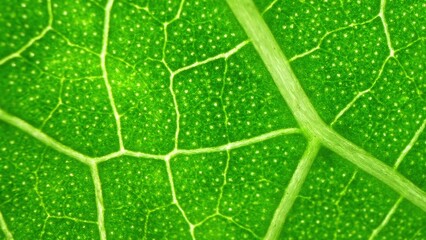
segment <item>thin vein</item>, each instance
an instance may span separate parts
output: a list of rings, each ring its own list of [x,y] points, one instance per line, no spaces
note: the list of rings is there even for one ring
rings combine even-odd
[[[378,16],[376,16],[372,18],[363,22],[357,23],[352,23],[347,26],[342,27],[329,31],[326,32],[319,40],[316,46],[304,52],[297,54],[289,59],[289,62],[292,62],[300,58],[302,58],[320,49],[321,49],[321,45],[322,45],[325,39],[325,38],[334,33],[341,31],[358,26],[361,26],[370,23],[376,19],[377,19]]]
[[[383,25],[387,43],[389,50],[389,55],[390,57],[394,57],[395,50],[393,49],[390,35],[388,26],[385,15],[386,4],[386,0],[381,0],[380,7],[380,11],[378,15],[379,16],[381,20]]]
[[[195,239],[195,232],[194,234],[195,225],[192,223],[191,223],[183,209],[180,205],[178,200],[174,184],[173,176],[171,168],[170,163],[171,158],[168,156],[165,161],[166,163],[166,169],[168,176],[170,186],[172,195],[172,202],[178,209],[181,213],[183,217],[189,226],[190,232],[192,239]]]
[[[229,138],[229,120],[226,103],[225,103],[223,95],[224,95],[227,77],[228,67],[228,63],[225,59],[225,67],[224,72],[222,78],[222,86],[220,95],[220,99],[222,108],[222,111],[224,115],[224,120],[223,125],[224,123],[225,128],[227,143],[228,144],[231,142]],[[219,195],[216,206],[216,213],[220,213],[220,206],[223,196],[225,187],[227,183],[227,179],[231,158],[230,151],[229,147],[226,151],[226,160],[225,169],[224,169],[222,174],[223,182],[221,186],[220,185]]]
[[[60,87],[58,95],[58,101],[54,108],[50,111],[49,115],[44,119],[40,127],[42,130],[47,123],[53,116],[54,114],[59,108],[63,103],[62,99],[62,95],[64,82],[64,78],[61,78],[60,81]]]
[[[369,238],[369,240],[372,240],[376,238],[377,236],[389,222],[391,218],[399,206],[403,199],[402,195],[401,197],[398,198],[398,199],[394,204],[387,214],[383,220],[380,224],[380,225],[375,228],[372,232]]]
[[[168,31],[167,29],[169,24],[174,21],[180,17],[181,8],[183,7],[183,1],[181,1],[180,8],[178,12],[174,18],[169,22],[164,22],[163,25],[164,43],[163,41],[162,57],[161,61],[170,73],[169,82],[169,90],[172,97],[173,104],[175,112],[175,125],[176,125],[174,141],[174,150],[178,149],[179,142],[180,124],[180,120],[181,116],[180,114],[179,107],[176,94],[174,90],[174,79],[175,75],[167,63],[166,58],[166,51],[168,39]]]
[[[248,44],[249,42],[250,41],[246,40],[235,46],[235,47],[224,53],[221,53],[217,55],[198,62],[198,61],[192,64],[178,69],[174,71],[173,72],[174,75],[176,75],[182,72],[199,66],[219,59],[226,59],[228,58],[239,51],[242,48]]]
[[[277,0],[273,0],[262,12],[261,14],[263,15],[271,9],[272,9],[272,7],[279,1]]]
[[[176,76],[172,73],[171,72],[170,79],[169,90],[172,96],[174,108],[175,108],[176,122],[175,136],[174,141],[174,149],[177,150],[178,148],[179,143],[180,125],[180,120],[181,116],[180,114],[179,107],[176,94],[174,90],[174,76]]]
[[[52,29],[53,32],[61,37],[67,44],[68,45],[72,47],[78,48],[92,55],[96,56],[100,55],[99,54],[88,48],[80,45],[73,42],[63,34],[60,32],[54,29]]]
[[[251,229],[236,221],[231,217],[223,215],[218,215],[226,219],[234,224],[238,227],[250,233],[254,238],[259,239],[263,239],[258,235]]]
[[[302,58],[320,49],[320,45],[322,44],[321,41],[320,41],[317,46],[314,47],[302,53],[298,54],[294,56],[289,59],[289,62],[292,62],[300,58]],[[329,34],[327,33],[326,33],[325,36]]]
[[[51,0],[47,0],[47,4],[48,18],[49,16],[48,23],[48,27],[50,27],[50,29],[53,25],[53,15],[52,6],[52,2]]]
[[[99,222],[95,221],[88,220],[75,218],[68,216],[50,216],[49,214],[48,219],[65,219],[70,220],[76,222],[84,223],[95,224],[99,224],[97,223]]]
[[[178,155],[191,155],[207,153],[212,153],[231,150],[234,149],[250,145],[270,139],[285,135],[296,134],[301,134],[300,129],[296,128],[288,128],[286,129],[281,129],[273,131],[260,135],[250,138],[232,142],[223,145],[212,147],[201,148],[193,149],[174,149],[169,153],[164,155],[152,154],[141,152],[126,150],[115,152],[104,156],[91,158],[94,162],[98,163],[110,160],[111,159],[123,156],[129,156],[139,158],[145,158],[149,159],[162,160],[164,161],[169,158],[172,158]]]
[[[105,10],[104,25],[103,32],[102,47],[100,57],[102,73],[105,84],[107,90],[108,96],[113,113],[115,119],[120,150],[124,150],[124,145],[122,136],[120,116],[117,109],[114,98],[110,82],[108,78],[108,74],[106,64],[106,60],[108,41],[110,25],[110,19],[111,11],[114,1],[115,0],[108,0]]]
[[[283,129],[277,130],[270,132],[251,138],[233,142],[223,145],[220,146],[203,148],[187,150],[185,149],[178,149],[174,155],[182,154],[187,155],[191,155],[205,153],[211,153],[218,152],[235,149],[260,142],[265,141],[269,139],[284,135],[293,134],[299,134],[301,133],[300,129],[296,128],[289,128],[287,129]]]
[[[1,211],[0,212],[0,226],[7,240],[12,240],[14,239],[12,234],[10,230],[9,230],[6,222]]]
[[[339,239],[338,238],[339,228],[338,228],[340,224],[342,214],[342,210],[340,205],[340,202],[346,194],[350,186],[355,179],[358,173],[358,170],[355,170],[352,175],[350,179],[344,188],[339,194],[339,195],[338,199],[334,202],[335,207],[336,205],[337,212],[337,216],[335,222],[336,229],[335,230],[333,234],[333,240]]]
[[[330,126],[332,126],[348,111],[358,100],[361,97],[371,91],[368,89],[357,93],[357,95],[341,110],[339,112],[335,117],[331,123]]]
[[[369,240],[374,240],[377,236],[383,229],[388,223],[404,198],[400,196],[391,208],[379,226],[376,227],[372,232],[369,238]],[[424,131],[426,123],[425,119],[420,127],[415,133],[413,137],[410,141],[408,145],[406,146],[397,159],[394,165],[394,169],[396,170],[399,166],[405,157],[412,148],[417,141],[422,132]]]
[[[415,144],[420,136],[423,132],[425,128],[426,124],[426,119],[425,119],[419,129],[417,130],[412,138],[408,144],[403,150],[399,156],[398,157],[394,165],[394,169],[397,169],[405,157],[409,152]]]
[[[371,91],[377,83],[384,71],[385,67],[388,62],[390,58],[389,55],[384,61],[382,64],[380,69],[378,73],[370,87],[360,92],[358,92],[356,96],[337,114],[331,123],[330,126],[333,126],[346,112],[354,106],[354,105],[359,99],[360,98]]]
[[[35,172],[34,171],[35,182],[34,189],[36,194],[39,199],[40,203],[40,205],[42,208],[47,217],[50,217],[50,213],[48,211],[45,203],[44,198],[42,194],[39,189],[40,178],[39,177],[38,173],[40,166],[39,164],[39,166]],[[45,226],[43,226],[43,233]],[[42,232],[41,235],[43,234]]]
[[[222,217],[224,216],[220,214],[216,212],[217,213],[214,213],[206,217],[200,221],[195,224],[194,223],[195,228],[200,226],[202,225],[209,220],[215,217]]]
[[[270,240],[279,239],[281,231],[282,231],[286,218],[294,203],[310,170],[312,164],[317,155],[320,148],[320,142],[316,139],[312,139],[309,143],[303,155],[300,160],[298,165],[289,183],[277,208],[275,212],[265,237],[266,240]]]
[[[162,155],[150,154],[141,152],[137,152],[129,150],[125,150],[124,155],[129,156],[140,158],[146,158],[158,160],[165,160],[166,156],[167,155]]]
[[[181,0],[181,2],[180,2],[178,10],[175,16],[169,23],[173,22],[178,19],[179,19],[183,10],[183,5],[184,7],[185,0]]]
[[[36,36],[31,39],[19,49],[16,51],[1,59],[0,60],[0,66],[4,64],[10,60],[21,56],[22,53],[29,48],[36,42],[44,37],[52,28],[53,19],[52,8],[51,0],[47,0],[47,7],[48,15],[49,17],[47,26]]]

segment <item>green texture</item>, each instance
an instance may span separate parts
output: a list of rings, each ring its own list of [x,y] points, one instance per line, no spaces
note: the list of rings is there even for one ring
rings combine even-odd
[[[79,0],[75,1],[35,0],[10,1],[0,0],[0,184],[0,239],[311,239],[426,239],[426,105],[425,101],[426,23],[426,5],[421,1],[383,0],[365,1],[279,1],[249,0],[207,1]]]

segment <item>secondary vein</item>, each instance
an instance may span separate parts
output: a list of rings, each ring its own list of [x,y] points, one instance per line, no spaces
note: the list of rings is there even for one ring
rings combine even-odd
[[[12,115],[1,109],[0,110],[0,120],[1,120],[19,129],[38,140],[48,146],[57,151],[73,158],[81,162],[89,165],[92,160],[90,157],[83,154],[61,143],[42,132],[40,129],[38,129],[21,119]]]
[[[316,139],[312,139],[308,144],[308,146],[300,160],[298,165],[288,185],[280,202],[278,207],[275,212],[272,220],[265,237],[266,240],[278,239],[283,228],[284,223],[286,218],[294,203],[310,170],[312,164],[317,155],[320,148],[320,142]]]
[[[354,164],[364,171],[375,177],[386,184],[405,198],[426,212],[426,193],[406,178],[364,150],[340,135],[324,123],[314,108],[291,68],[289,63],[279,46],[267,25],[261,16],[252,0],[227,0],[228,3],[234,14],[249,37],[276,84],[282,96],[287,103],[297,121],[307,137],[311,137],[318,138],[322,145],[323,145]]]
[[[12,240],[14,239],[12,234],[10,230],[9,230],[6,222],[1,212],[0,213],[0,227],[2,230],[7,240]]]
[[[108,0],[105,10],[104,25],[103,32],[102,47],[100,57],[102,73],[105,84],[107,90],[108,96],[113,113],[115,119],[120,150],[124,150],[124,145],[121,130],[121,120],[115,102],[110,82],[108,78],[108,74],[106,64],[106,60],[108,41],[110,25],[110,15],[114,0]]]
[[[104,218],[104,211],[105,209],[103,199],[102,189],[101,182],[97,165],[94,161],[88,166],[90,166],[91,176],[92,176],[92,180],[94,184],[95,193],[97,210],[97,218],[98,230],[100,235],[100,239],[102,240],[106,240],[106,232]]]

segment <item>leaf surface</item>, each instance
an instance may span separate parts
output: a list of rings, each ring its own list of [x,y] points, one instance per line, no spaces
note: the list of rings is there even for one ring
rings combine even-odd
[[[41,1],[1,1],[6,10],[0,13],[0,164],[0,238],[9,239],[370,239],[426,239],[426,200],[425,69],[425,5],[419,1],[329,1],[319,2],[295,1],[254,1],[253,14],[241,19],[237,13],[249,9],[250,1],[193,1]],[[254,26],[262,27],[250,33]]]

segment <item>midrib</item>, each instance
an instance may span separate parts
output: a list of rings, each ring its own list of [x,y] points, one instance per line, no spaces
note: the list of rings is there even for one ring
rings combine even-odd
[[[426,212],[426,193],[419,188],[403,176],[364,150],[340,135],[324,123],[314,108],[291,68],[288,61],[256,7],[252,0],[227,0],[228,3],[234,14],[249,37],[276,84],[282,96],[288,105],[305,135],[309,138],[315,138],[319,140],[321,144],[357,166],[364,171],[370,174],[389,186],[402,196]]]

